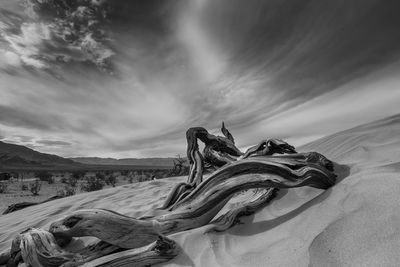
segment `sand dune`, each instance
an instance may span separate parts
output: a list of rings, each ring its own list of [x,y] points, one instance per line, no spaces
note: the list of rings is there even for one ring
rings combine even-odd
[[[337,163],[336,170],[339,176],[338,183],[327,191],[310,188],[300,188],[280,191],[278,197],[268,206],[254,215],[241,219],[243,223],[225,232],[203,234],[208,226],[176,234],[171,236],[182,248],[182,253],[166,266],[398,266],[400,261],[400,162],[400,115],[389,118],[358,127],[326,137],[301,147],[299,151],[318,151]],[[129,185],[75,196],[35,206],[0,217],[0,252],[8,249],[13,236],[28,227],[48,227],[53,220],[76,209],[87,208],[106,208],[131,216],[138,217],[160,204],[174,184],[186,178],[179,177]],[[246,195],[242,194],[227,205],[232,206]]]

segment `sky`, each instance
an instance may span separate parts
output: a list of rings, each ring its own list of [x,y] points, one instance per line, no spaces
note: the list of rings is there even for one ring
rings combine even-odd
[[[124,158],[129,157],[172,157],[178,154],[184,155],[186,147],[185,132],[190,127],[201,126],[218,135],[222,120],[234,136],[238,147],[243,149],[264,139],[281,138],[297,146],[326,135],[364,123],[400,113],[400,30],[399,2],[392,0],[247,0],[39,0],[0,0],[0,141],[24,145],[42,152],[68,157],[90,156]]]

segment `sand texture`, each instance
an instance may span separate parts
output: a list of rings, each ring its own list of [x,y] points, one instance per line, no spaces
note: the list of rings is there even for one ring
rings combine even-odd
[[[166,265],[171,266],[353,266],[399,266],[400,256],[400,115],[389,118],[358,127],[326,137],[299,148],[301,152],[314,151],[319,152],[337,163],[335,167],[339,177],[336,185],[327,191],[307,187],[280,191],[278,197],[266,207],[255,214],[241,219],[242,223],[222,233],[205,233],[207,226],[169,236],[178,242],[182,250],[181,254]],[[78,195],[32,207],[6,215],[0,216],[0,252],[9,248],[12,238],[21,231],[29,227],[39,227],[47,229],[51,222],[74,210],[85,208],[106,208],[134,217],[138,217],[161,204],[175,183],[185,180],[185,176],[126,185],[100,191]],[[228,204],[228,208],[234,206],[237,201],[246,197],[246,193],[239,195]]]

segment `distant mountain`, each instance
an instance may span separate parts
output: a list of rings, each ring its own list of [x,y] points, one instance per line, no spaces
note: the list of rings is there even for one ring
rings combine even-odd
[[[78,164],[70,159],[63,158],[59,156],[50,154],[42,153],[36,151],[32,149],[28,148],[24,146],[6,143],[0,141],[0,167],[4,168],[11,167],[26,167],[30,166],[34,167],[41,166],[71,165],[76,165]]]
[[[79,163],[93,165],[119,165],[142,166],[159,166],[170,167],[174,166],[174,158],[132,158],[118,159],[110,158],[88,157],[76,157],[74,158],[69,158],[72,160]]]
[[[123,166],[127,169],[150,168],[155,167],[164,169],[168,169],[174,167],[174,158],[133,158],[119,159],[109,158],[87,157],[65,158],[55,155],[43,153],[31,149],[24,146],[6,143],[0,141],[0,170],[24,169],[29,170],[37,170],[41,169],[56,170],[66,170],[81,169],[88,170],[111,169],[117,169]]]

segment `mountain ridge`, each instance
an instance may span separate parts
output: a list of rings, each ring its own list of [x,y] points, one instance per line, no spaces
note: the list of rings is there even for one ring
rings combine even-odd
[[[0,169],[12,169],[39,168],[41,169],[45,168],[52,169],[55,167],[74,167],[82,168],[100,166],[104,168],[112,166],[120,166],[143,167],[147,168],[150,167],[155,167],[168,168],[174,166],[174,158],[164,158],[160,157],[148,158],[125,158],[119,159],[111,158],[89,157],[81,157],[65,158],[57,155],[44,153],[35,150],[22,145],[12,144],[0,141]]]
[[[69,165],[69,164],[73,165],[78,164],[70,159],[61,157],[57,155],[38,152],[25,146],[7,143],[0,141],[0,164],[5,166],[22,165]]]
[[[75,162],[84,164],[103,165],[119,165],[124,166],[122,165],[154,166],[174,166],[174,158],[164,158],[160,157],[148,158],[127,158],[117,159],[113,158],[89,157],[75,157],[69,158]]]

